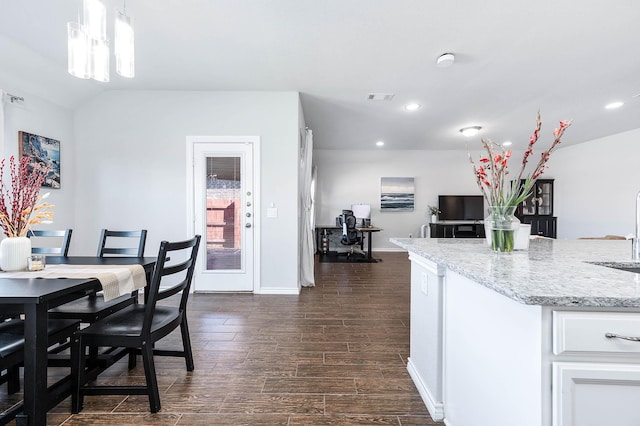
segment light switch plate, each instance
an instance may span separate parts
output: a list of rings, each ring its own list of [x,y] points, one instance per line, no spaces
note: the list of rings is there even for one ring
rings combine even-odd
[[[270,218],[275,218],[279,215],[278,214],[277,208],[267,208],[267,217]]]

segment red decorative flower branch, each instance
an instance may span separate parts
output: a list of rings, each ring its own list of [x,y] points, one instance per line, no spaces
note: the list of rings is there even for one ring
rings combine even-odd
[[[477,183],[487,202],[491,206],[517,206],[530,195],[536,181],[548,167],[547,163],[554,149],[561,143],[561,139],[567,127],[571,125],[570,121],[560,121],[559,127],[553,131],[554,140],[548,149],[542,153],[540,159],[532,173],[522,181],[529,158],[534,152],[533,147],[537,143],[542,123],[538,112],[536,123],[536,127],[529,141],[528,147],[524,154],[520,171],[516,180],[510,183],[506,183],[506,177],[509,173],[508,168],[508,161],[512,153],[511,149],[506,151],[503,146],[498,145],[487,139],[482,139],[483,146],[486,151],[486,156],[482,156],[477,167],[469,153],[469,157]]]
[[[4,172],[5,160],[0,161],[0,226],[7,237],[24,237],[31,225],[50,222],[54,213],[50,210],[53,206],[43,201],[49,194],[39,196],[40,188],[50,169],[39,163],[32,166],[29,157],[22,157],[17,165],[15,159],[12,155],[9,161],[11,184],[10,193],[4,181]]]

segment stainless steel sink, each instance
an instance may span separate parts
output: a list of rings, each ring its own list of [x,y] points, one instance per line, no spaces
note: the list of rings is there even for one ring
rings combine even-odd
[[[640,273],[640,262],[628,261],[630,262],[587,262],[595,265],[603,266],[620,270],[625,271],[636,273]]]

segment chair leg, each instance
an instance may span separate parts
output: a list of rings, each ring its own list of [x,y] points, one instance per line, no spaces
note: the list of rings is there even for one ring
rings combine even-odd
[[[85,350],[80,336],[73,336],[71,344],[71,383],[72,387],[71,391],[72,405],[72,413],[77,414],[83,409],[83,396],[81,388],[85,382],[85,369],[86,361]]]
[[[97,347],[89,347],[88,350],[88,360],[89,365],[95,366],[98,362],[99,348]]]
[[[186,315],[184,312],[181,324],[181,331],[182,339],[187,371],[194,371],[194,363],[191,344],[190,339],[189,330]]]
[[[146,381],[150,410],[151,413],[157,413],[161,407],[160,399],[156,374],[153,355],[153,346],[150,342],[146,342],[141,349]]]
[[[20,390],[20,380],[19,371],[20,367],[18,365],[7,368],[7,390],[8,394],[14,394]]]
[[[130,349],[128,353],[128,369],[130,370],[135,368],[137,363],[137,353],[135,349]]]

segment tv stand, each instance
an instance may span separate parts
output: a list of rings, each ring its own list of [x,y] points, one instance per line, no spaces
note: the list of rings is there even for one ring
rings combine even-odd
[[[485,238],[484,221],[441,221],[434,223],[430,223],[430,238]]]

